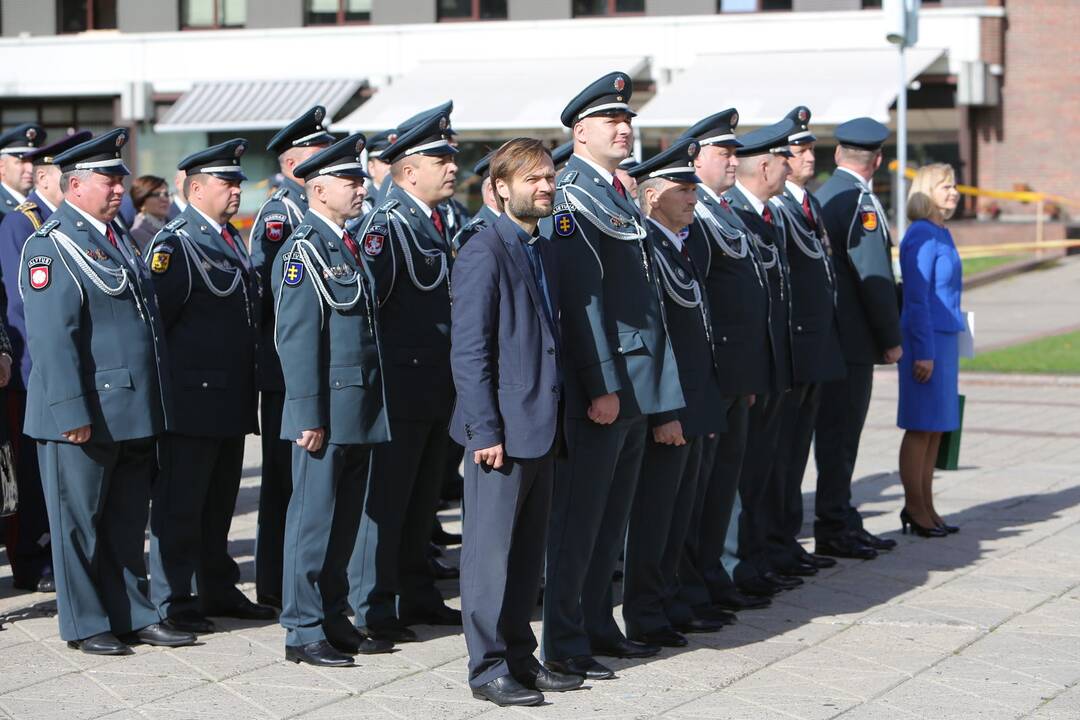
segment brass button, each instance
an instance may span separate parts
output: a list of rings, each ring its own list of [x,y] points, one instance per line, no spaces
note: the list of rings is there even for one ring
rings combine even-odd
[[[108,383],[105,383],[104,386],[105,389],[110,389],[111,387],[112,386]]]
[[[201,385],[203,389],[208,388],[208,382],[203,381]]]
[[[411,362],[413,363],[411,364],[415,366],[419,365],[419,361],[418,358],[413,358]]]

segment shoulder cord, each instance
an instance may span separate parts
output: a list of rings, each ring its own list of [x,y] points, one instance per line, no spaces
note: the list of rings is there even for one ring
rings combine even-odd
[[[58,249],[62,249],[90,281],[96,287],[104,293],[112,297],[117,297],[123,294],[131,285],[129,271],[125,268],[109,268],[92,259],[84,258],[82,250],[69,236],[58,230],[53,230],[50,235]],[[141,319],[147,323],[148,314],[144,311],[142,298],[139,293],[133,290],[131,294]],[[62,253],[57,253],[80,289],[81,302],[85,300],[81,284],[77,281],[77,277],[72,271]],[[110,287],[99,273],[104,274],[119,281],[115,287]]]
[[[423,292],[428,292],[434,290],[446,279],[449,288],[448,267],[446,254],[442,251],[437,249],[425,249],[420,246],[408,220],[396,209],[388,211],[387,216],[391,226],[397,231],[396,235],[403,252],[403,258],[410,277],[415,287]],[[429,284],[422,283],[417,276],[411,253],[405,238],[405,231],[402,226],[407,229],[414,248],[425,258],[439,258],[440,265],[435,280]],[[394,237],[390,237],[392,246]]]
[[[662,252],[655,252],[654,257],[662,272],[658,273],[668,295],[680,306],[688,309],[701,306],[702,296],[699,283],[691,276],[690,282],[684,282],[678,279],[671,265]],[[676,288],[691,293],[693,300],[687,300],[674,289]]]
[[[328,306],[336,310],[348,311],[352,309],[364,294],[364,288],[359,273],[354,271],[352,277],[346,281],[337,281],[339,285],[346,286],[356,282],[356,294],[352,299],[341,302],[336,301],[323,281],[323,272],[329,273],[330,269],[317,249],[310,241],[305,238],[296,239],[293,252],[299,252],[319,295],[321,296]]]
[[[730,257],[737,259],[745,258],[749,250],[745,235],[742,231],[730,232],[717,220],[712,212],[703,202],[699,201],[695,207],[695,214],[707,229],[710,235],[723,251]],[[738,251],[726,241],[731,240],[741,240]]]
[[[564,196],[574,209],[586,218],[602,232],[616,239],[625,240],[641,240],[646,237],[646,230],[634,217],[626,217],[610,212],[603,203],[581,186],[570,184],[561,188],[564,192]],[[586,196],[596,207],[602,208],[608,216],[608,222],[601,221],[598,215],[592,212],[580,198],[576,197],[576,193],[580,193]],[[633,227],[633,231],[624,231],[610,228],[612,219],[619,223],[618,227],[628,226]],[[571,193],[572,188],[575,192]]]
[[[290,220],[294,226],[302,221],[304,213],[301,210],[297,204],[286,195],[281,198],[281,200],[286,207],[290,216]],[[293,216],[295,216],[295,220],[293,220]]]
[[[822,244],[815,231],[804,231],[792,210],[784,203],[780,202],[775,205],[785,214],[786,218],[785,226],[793,228],[791,236],[800,250],[807,256],[812,259],[821,261],[824,267],[826,276],[830,286],[836,287],[831,264]],[[812,245],[817,244],[817,249],[809,248],[803,241],[803,237]]]
[[[246,318],[249,326],[252,325],[250,302],[242,270],[230,264],[218,262],[210,258],[200,246],[182,229],[177,229],[175,234],[180,239],[188,269],[188,290],[185,301],[189,298],[192,286],[192,266],[196,269],[208,290],[217,297],[225,298],[235,294],[238,285],[243,293]],[[226,274],[233,273],[232,282],[227,289],[221,289],[212,282],[204,263]],[[196,255],[196,262],[192,262],[192,254]]]

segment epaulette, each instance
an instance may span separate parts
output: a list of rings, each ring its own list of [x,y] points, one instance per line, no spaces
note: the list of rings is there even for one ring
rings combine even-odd
[[[34,203],[28,200],[19,205],[15,209],[15,211],[19,212],[31,222],[32,226],[36,231],[42,224],[37,215],[34,211],[38,209],[38,206]]]
[[[314,228],[309,224],[300,224],[294,231],[291,237],[294,239],[305,239],[311,232]]]
[[[391,199],[386,200],[378,209],[378,212],[387,212],[395,207],[400,203],[395,199]]]
[[[187,219],[182,216],[178,216],[164,225],[163,229],[170,232],[174,232],[187,223]]]
[[[15,211],[26,213],[26,212],[35,210],[38,206],[31,201],[27,200],[20,204],[15,208]]]
[[[578,171],[568,171],[562,178],[558,180],[556,187],[561,188],[571,184],[574,182],[578,174]]]
[[[484,226],[480,228],[486,227],[486,220],[482,217],[475,217],[468,223],[462,228],[462,231],[470,231],[475,229],[480,226]]]
[[[42,237],[47,237],[55,229],[60,225],[60,221],[52,218],[45,223],[37,230],[36,235]]]
[[[279,201],[287,194],[288,190],[285,186],[280,186],[270,195],[270,199]]]

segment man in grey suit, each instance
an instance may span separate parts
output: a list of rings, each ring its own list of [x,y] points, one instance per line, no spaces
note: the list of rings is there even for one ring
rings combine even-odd
[[[469,679],[475,697],[502,705],[534,705],[543,702],[542,691],[566,691],[580,686],[584,678],[548,671],[532,656],[537,644],[529,623],[540,581],[554,470],[554,450],[558,446],[561,372],[557,321],[558,273],[553,246],[539,234],[538,220],[551,214],[554,191],[554,167],[549,153],[540,141],[521,137],[504,144],[491,159],[492,181],[501,213],[493,225],[478,233],[458,258],[453,274],[451,365],[457,394],[450,435],[466,449],[461,593],[465,635],[469,654]]]

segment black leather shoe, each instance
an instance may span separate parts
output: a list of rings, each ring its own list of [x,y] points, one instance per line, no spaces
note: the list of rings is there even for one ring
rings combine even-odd
[[[651,657],[659,653],[661,648],[655,645],[637,643],[623,638],[615,645],[600,645],[592,644],[591,648],[593,655],[630,659]]]
[[[252,620],[274,620],[277,616],[276,610],[272,606],[255,603],[244,597],[228,607],[218,609],[214,612],[210,612],[206,614],[224,617]]]
[[[180,647],[196,644],[195,634],[191,632],[179,631],[169,627],[164,623],[154,623],[132,633],[132,640],[147,645],[163,647]]]
[[[811,564],[803,562],[793,562],[777,567],[777,570],[781,575],[795,577],[809,577],[818,574],[818,568]]]
[[[692,609],[694,618],[714,622],[718,622],[722,625],[731,625],[737,623],[737,617],[734,613],[715,605],[707,605],[703,606],[697,606]],[[689,632],[686,630],[679,630],[682,632]]]
[[[415,632],[395,619],[389,622],[381,623],[377,626],[358,627],[359,632],[363,635],[375,640],[389,642],[393,644],[415,642],[419,640]]]
[[[896,547],[897,543],[895,540],[883,538],[872,534],[863,529],[854,532],[855,539],[862,543],[878,551],[886,551],[891,550]]]
[[[541,692],[526,688],[511,675],[504,675],[481,686],[472,690],[473,698],[490,701],[498,706],[534,706],[544,703],[544,697]]]
[[[876,558],[878,554],[875,549],[862,543],[850,536],[835,536],[815,540],[815,553],[819,555],[842,558],[868,560]]]
[[[512,673],[515,679],[527,688],[543,692],[564,692],[580,688],[585,678],[579,675],[559,673],[546,668],[531,655],[521,667],[514,669]]]
[[[720,593],[711,593],[711,598],[715,606],[723,610],[736,611],[768,608],[771,604],[771,597],[760,595],[748,595],[734,588],[730,588]]]
[[[442,605],[435,608],[424,610],[413,611],[406,616],[401,618],[401,622],[406,626],[420,624],[443,626],[462,626],[462,616],[461,611]]]
[[[77,649],[85,653],[93,655],[133,655],[133,650],[110,632],[105,632],[82,640],[68,641],[67,646],[72,649]]]
[[[603,680],[615,678],[615,671],[597,662],[592,656],[577,656],[565,660],[544,662],[546,668],[557,673],[574,675],[593,680]]]
[[[816,553],[804,553],[801,557],[802,562],[812,565],[820,569],[825,569],[834,567],[837,563],[835,559],[831,557],[827,557]]]
[[[350,624],[340,623],[325,624],[323,628],[329,642],[334,648],[343,653],[351,655],[361,654],[368,655],[386,653],[392,651],[394,646],[392,642],[384,639],[378,639],[366,636]]]
[[[712,633],[721,630],[725,625],[731,624],[718,619],[711,619],[699,616],[686,622],[674,624],[674,629],[681,633],[689,634],[700,633]]]
[[[431,537],[431,542],[436,545],[444,547],[460,545],[463,537],[459,534],[447,532],[440,523],[436,522]]]
[[[948,534],[953,534],[957,533],[961,530],[958,526],[949,524],[942,521],[942,524],[937,526],[942,529]],[[52,591],[41,590],[39,584],[39,592],[50,592]]]
[[[783,575],[773,571],[769,571],[761,575],[761,579],[768,583],[785,590],[792,589],[803,584],[804,581],[800,578]]]
[[[780,587],[755,576],[750,578],[745,579],[738,583],[737,587],[737,591],[744,595],[759,596],[768,598],[777,594],[781,591]]]
[[[672,629],[668,628],[657,630],[640,634],[633,636],[632,641],[643,645],[665,647],[684,647],[688,645],[688,641],[686,637]]]
[[[447,564],[443,562],[437,557],[429,557],[428,562],[431,574],[437,580],[443,580],[456,579],[460,577],[460,572],[458,568]]]
[[[201,634],[208,633],[212,633],[216,631],[214,623],[205,617],[194,611],[181,611],[164,619],[161,624],[171,630],[182,632],[195,633]]]
[[[275,608],[279,611],[282,609],[283,605],[281,597],[279,596],[264,594],[257,595],[257,604],[268,606]]]
[[[36,592],[43,593],[55,593],[56,589],[54,576],[52,574],[48,574],[41,577],[37,582],[35,588]],[[954,530],[950,530],[949,532],[953,532],[959,529],[955,528]]]
[[[316,666],[329,667],[345,667],[354,666],[354,659],[349,655],[341,653],[325,639],[299,646],[286,646],[285,658],[297,664],[302,662]]]

